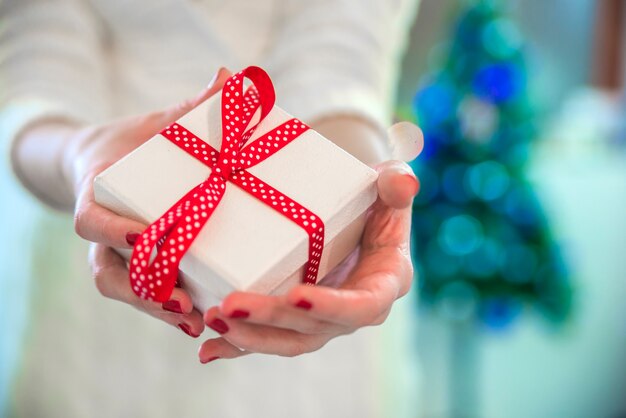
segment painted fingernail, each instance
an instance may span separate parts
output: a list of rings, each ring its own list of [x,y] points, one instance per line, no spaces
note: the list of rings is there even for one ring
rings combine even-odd
[[[218,318],[214,318],[208,325],[209,327],[220,334],[225,334],[229,329],[228,325],[222,320]]]
[[[248,318],[250,314],[249,312],[245,310],[241,310],[237,309],[238,310],[234,310],[230,315],[230,318],[239,319],[243,319]]]
[[[128,245],[133,246],[134,246],[136,242],[140,235],[141,234],[137,233],[130,232],[126,234],[126,237],[125,237],[128,244]]]
[[[416,195],[418,193],[420,186],[419,180],[413,175],[411,174],[403,174],[403,178],[404,177],[410,180],[410,183],[413,190],[412,191],[412,195]]]
[[[180,314],[183,313],[182,308],[179,301],[175,300],[169,300],[163,303],[162,304],[162,308],[167,311],[176,313]]]
[[[206,364],[215,360],[219,359],[221,357],[217,356],[212,356],[214,357],[211,357],[205,360],[201,360],[201,362],[202,364]]]
[[[199,337],[199,335],[196,335],[192,333],[190,328],[187,324],[183,323],[179,323],[181,324],[178,324],[178,328],[182,330],[183,332],[192,337],[195,338]]]
[[[311,302],[305,299],[301,299],[294,305],[297,307],[304,310],[310,310],[312,307],[313,306]]]

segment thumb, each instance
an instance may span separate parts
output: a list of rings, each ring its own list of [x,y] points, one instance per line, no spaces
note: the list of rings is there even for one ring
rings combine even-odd
[[[172,113],[171,116],[173,117],[170,122],[176,120],[181,116],[220,91],[227,80],[232,76],[232,72],[224,67],[220,67],[220,68],[205,88],[194,98],[184,101],[168,111]]]
[[[409,166],[404,162],[395,160],[391,160],[383,163],[376,167],[379,174],[377,182],[378,192],[380,198],[386,205],[396,209],[402,209],[410,206],[414,197],[419,190],[419,182]]]
[[[201,103],[220,91],[226,81],[232,74],[228,69],[221,67],[207,86],[196,97],[184,101],[165,110],[151,113],[146,115],[145,119],[141,124],[143,131],[148,133],[155,134],[190,111]]]

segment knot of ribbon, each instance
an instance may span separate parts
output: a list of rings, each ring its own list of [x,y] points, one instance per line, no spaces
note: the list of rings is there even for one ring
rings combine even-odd
[[[222,141],[219,151],[176,122],[161,131],[161,135],[211,169],[209,177],[187,193],[145,230],[135,243],[129,266],[131,287],[138,296],[144,299],[163,302],[169,299],[178,279],[178,271],[181,260],[213,213],[223,197],[228,183],[232,183],[301,227],[309,236],[308,260],[305,267],[302,281],[307,284],[315,284],[324,243],[324,223],[318,216],[281,192],[246,170],[270,157],[310,128],[297,119],[291,119],[279,125],[246,146],[258,126],[272,110],[275,100],[274,89],[270,78],[262,68],[251,66],[232,76],[226,81],[221,94]],[[253,85],[245,90],[244,78],[250,79]],[[254,123],[250,123],[260,110],[259,120]],[[156,255],[152,257],[155,247]]]

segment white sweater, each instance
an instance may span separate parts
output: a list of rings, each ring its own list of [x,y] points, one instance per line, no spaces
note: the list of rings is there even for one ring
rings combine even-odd
[[[6,147],[27,126],[48,118],[60,118],[87,124],[102,123],[119,116],[160,109],[197,94],[221,65],[236,70],[252,64],[263,66],[271,74],[277,90],[277,103],[295,116],[310,122],[327,114],[351,113],[383,125],[389,124],[400,55],[417,6],[414,0],[4,0],[0,2],[0,143]],[[97,294],[88,278],[83,244],[77,244],[68,225],[67,235],[56,238],[55,257],[46,259],[44,273],[50,272],[47,295],[31,319],[33,325],[13,399],[15,411],[22,416],[245,417],[259,416],[338,417],[377,417],[384,402],[378,388],[399,382],[383,383],[378,362],[381,329],[369,329],[333,342],[319,352],[296,359],[280,359],[258,356],[201,366],[194,355],[198,341],[191,341],[178,331]],[[60,271],[69,276],[60,281]]]
[[[263,66],[274,79],[279,105],[307,122],[326,114],[342,112],[361,115],[381,124],[388,124],[398,73],[398,63],[416,4],[415,0],[94,0],[4,0],[0,5],[0,117],[3,124],[2,137],[5,142],[25,125],[43,117],[62,117],[86,123],[100,123],[114,117],[163,108],[193,95],[206,85],[220,65],[236,70],[252,64]]]

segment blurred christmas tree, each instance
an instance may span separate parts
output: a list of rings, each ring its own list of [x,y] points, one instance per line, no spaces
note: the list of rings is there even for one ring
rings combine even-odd
[[[413,232],[413,251],[418,267],[420,296],[427,305],[435,307],[451,319],[467,322],[477,319],[492,328],[502,328],[510,325],[524,306],[534,306],[559,325],[566,319],[570,310],[571,294],[564,265],[539,202],[524,175],[531,144],[538,128],[528,96],[522,37],[512,22],[501,15],[497,1],[477,1],[463,11],[455,27],[453,39],[438,51],[442,66],[427,78],[414,100],[416,115],[425,136],[425,150],[413,166],[422,183],[422,189],[414,204]]]

